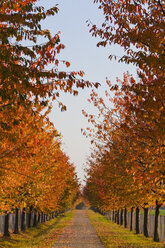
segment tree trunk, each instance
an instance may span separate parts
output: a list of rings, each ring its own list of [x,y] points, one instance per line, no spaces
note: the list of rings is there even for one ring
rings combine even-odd
[[[123,209],[121,209],[120,214],[120,225],[123,225]]]
[[[38,223],[42,222],[41,221],[41,215],[42,214],[38,213]]]
[[[46,220],[46,214],[44,212],[44,223]]]
[[[140,230],[139,232],[139,207],[136,207],[136,234],[139,234]]]
[[[124,211],[124,227],[127,228],[127,208],[125,208]]]
[[[130,231],[134,230],[133,229],[133,210],[134,208],[132,206],[131,211],[131,218],[130,223],[131,221],[130,226]]]
[[[42,224],[44,220],[42,219],[44,219],[44,215],[42,211],[41,213],[41,222]]]
[[[18,234],[19,230],[18,225],[18,216],[19,210],[20,209],[16,208],[15,213],[15,218],[14,231],[13,233],[16,234]]]
[[[4,231],[4,236],[10,236],[9,229],[9,215],[7,212],[5,215]]]
[[[155,242],[159,242],[160,241],[158,231],[158,224],[159,210],[161,206],[162,205],[158,204],[158,202],[156,199],[156,204],[155,217],[154,232],[154,240]]]
[[[115,214],[113,209],[112,216],[112,220],[114,223],[115,219]]]
[[[149,237],[148,232],[148,208],[144,208],[144,224],[143,228],[144,234],[145,237]]]
[[[117,224],[119,224],[119,208],[117,211]]]
[[[34,214],[33,227],[36,227],[37,225],[37,216],[35,212]]]
[[[29,229],[32,225],[31,226],[32,218],[32,212],[33,208],[34,207],[30,206],[28,216],[28,227]]]
[[[23,208],[21,218],[21,231],[25,231],[26,230],[25,219],[25,208]]]
[[[115,223],[117,223],[117,211],[115,209]]]

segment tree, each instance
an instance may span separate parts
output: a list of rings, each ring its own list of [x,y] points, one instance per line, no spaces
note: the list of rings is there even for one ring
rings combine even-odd
[[[140,206],[144,208],[155,203],[158,210],[164,201],[164,174],[163,170],[164,160],[164,131],[162,128],[164,125],[164,102],[163,91],[161,95],[159,90],[163,87],[158,88],[154,83],[148,82],[142,82],[137,85],[133,77],[127,74],[122,82],[112,86],[109,81],[107,82],[110,88],[110,93],[106,92],[107,97],[111,99],[114,107],[110,109],[105,103],[103,99],[98,96],[96,92],[92,92],[90,101],[98,110],[98,116],[90,115],[83,111],[84,114],[93,125],[94,129],[89,128],[83,133],[92,139],[92,143],[96,146],[97,156],[99,158],[104,156],[104,160],[98,160],[101,162],[99,171],[95,171],[97,175],[93,176],[89,169],[89,181],[94,180],[94,190],[96,195],[100,195],[103,191],[105,196],[100,197],[104,203],[112,209],[114,203],[110,203],[109,198],[116,203],[116,208],[121,207],[136,207],[136,209]],[[95,180],[99,181],[99,177],[104,181],[101,185],[104,190],[99,189],[99,194],[96,188],[97,183]],[[155,234],[154,240],[159,241],[158,234]],[[157,213],[156,215],[155,227],[157,230]],[[105,156],[107,153],[106,162],[107,166],[105,168]],[[110,98],[113,91],[114,98]],[[91,169],[96,168],[90,165]],[[146,224],[147,219],[144,214]],[[145,233],[147,233],[145,224]],[[127,195],[127,200],[124,196]],[[138,225],[138,217],[137,222]]]
[[[131,173],[134,181],[145,197],[147,201],[140,199],[140,203],[144,209],[150,204],[155,204],[156,208],[154,240],[159,241],[158,231],[157,233],[159,208],[165,199],[164,196],[164,136],[165,134],[163,126],[165,125],[164,118],[165,114],[164,75],[165,70],[164,63],[164,23],[165,7],[163,1],[147,0],[143,1],[139,0],[135,1],[122,1],[94,0],[95,3],[99,3],[99,8],[103,10],[105,21],[100,28],[90,23],[92,35],[100,37],[101,39],[97,46],[105,46],[113,44],[117,44],[124,47],[125,55],[120,58],[118,62],[134,63],[138,68],[138,78],[136,81],[130,74],[125,74],[123,81],[117,81],[117,84],[113,85],[108,81],[110,89],[110,93],[115,92],[115,96],[112,101],[114,106],[114,110],[108,110],[108,106],[103,103],[103,99],[99,98],[96,93],[92,94],[94,105],[98,107],[100,116],[103,116],[103,121],[99,124],[91,114],[88,119],[94,124],[98,131],[94,131],[95,136],[93,142],[99,147],[96,139],[101,138],[104,142],[107,150],[108,144],[107,139],[113,147],[113,143],[111,137],[112,126],[115,130],[121,130],[123,137],[129,144],[129,148],[127,154],[126,166],[129,173]],[[110,58],[115,57],[117,60],[117,56],[110,55]],[[131,167],[128,166],[128,160]],[[145,223],[147,218],[145,216]],[[145,233],[147,237],[146,229]],[[107,93],[110,98],[111,96]]]
[[[76,75],[82,76],[83,72],[74,72],[59,71],[58,66],[59,62],[64,63],[68,68],[70,64],[68,61],[59,61],[58,56],[62,48],[64,50],[64,45],[60,43],[59,33],[52,36],[49,30],[44,30],[40,22],[44,20],[49,16],[55,15],[58,11],[57,5],[47,11],[44,7],[35,5],[38,0],[29,0],[25,1],[21,0],[15,1],[9,0],[7,1],[1,1],[0,6],[0,75],[0,105],[2,109],[17,111],[17,106],[20,105],[27,108],[31,103],[38,103],[45,106],[49,104],[49,99],[57,100],[60,91],[68,92],[77,95],[78,93],[76,88],[83,88],[86,86],[92,86],[92,83],[82,80]],[[65,110],[65,106],[59,101],[59,106],[61,110]],[[6,129],[6,124],[4,120],[1,120],[1,126]],[[39,43],[40,39],[44,40],[44,43]]]
[[[58,67],[59,63],[63,63],[65,67],[70,67],[70,62],[58,59],[58,55],[64,47],[60,42],[60,34],[51,35],[50,31],[42,28],[41,22],[49,16],[55,15],[58,11],[57,5],[50,9],[45,9],[41,6],[37,5],[37,0],[20,0],[16,1],[10,0],[0,2],[0,106],[1,110],[0,115],[0,173],[1,181],[0,186],[1,194],[0,198],[1,210],[6,213],[6,224],[8,223],[8,213],[16,210],[18,218],[18,209],[22,210],[22,222],[21,229],[25,230],[25,211],[33,210],[36,218],[37,212],[49,214],[60,209],[71,206],[79,188],[73,165],[69,163],[69,158],[62,152],[60,147],[61,141],[60,135],[53,125],[49,120],[48,115],[51,109],[51,101],[56,99],[62,111],[67,108],[57,100],[61,91],[68,92],[74,95],[78,94],[77,88],[89,87],[94,85],[99,86],[82,79],[83,71],[75,72],[59,71]],[[18,233],[18,223],[15,224],[15,232]],[[6,225],[6,234],[8,232],[8,225]]]
[[[49,213],[58,209],[62,206],[60,200],[67,188],[68,192],[63,202],[70,204],[78,189],[77,182],[74,171],[74,166],[68,162],[69,158],[61,151],[60,144],[60,136],[48,118],[49,110],[43,115],[44,108],[39,105],[35,112],[31,111],[23,112],[24,108],[19,108],[17,115],[21,120],[21,121],[15,128],[8,131],[8,135],[6,141],[3,145],[3,152],[0,159],[1,163],[1,181],[0,188],[2,193],[0,198],[1,206],[1,210],[9,212],[13,209],[18,208],[25,208],[29,209],[33,208],[34,211],[49,212]],[[68,182],[70,182],[70,186],[68,186]],[[71,185],[77,185],[75,187]]]
[[[93,36],[97,36],[102,39],[98,44],[98,46],[104,46],[113,44],[117,44],[123,47],[126,53],[120,60],[121,62],[132,63],[136,64],[139,68],[145,71],[146,75],[156,75],[163,76],[165,67],[164,66],[164,25],[165,7],[163,1],[150,0],[141,0],[125,1],[121,0],[117,1],[107,0],[94,0],[94,3],[99,3],[99,8],[103,10],[105,20],[104,20],[100,29],[96,25],[88,24],[92,26],[90,31]]]

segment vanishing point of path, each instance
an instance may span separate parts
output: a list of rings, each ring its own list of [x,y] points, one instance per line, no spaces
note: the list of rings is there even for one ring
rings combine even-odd
[[[75,216],[72,219],[69,224],[58,238],[52,248],[59,248],[57,247],[64,248],[104,248],[95,230],[91,224],[88,218],[86,210],[76,210]]]

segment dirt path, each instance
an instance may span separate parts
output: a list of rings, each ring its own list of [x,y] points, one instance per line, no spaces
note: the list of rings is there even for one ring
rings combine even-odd
[[[52,247],[52,248],[56,248],[60,247],[65,248],[104,248],[104,246],[102,245],[100,240],[96,233],[95,229],[94,229],[89,220],[87,215],[86,210],[76,210],[75,216],[74,216],[69,224],[64,230],[55,243]]]

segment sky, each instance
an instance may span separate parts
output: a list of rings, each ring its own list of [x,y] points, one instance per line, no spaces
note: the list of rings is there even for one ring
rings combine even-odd
[[[110,61],[108,57],[111,53],[120,56],[123,54],[123,49],[116,45],[106,47],[97,47],[98,38],[92,37],[86,22],[88,19],[94,24],[101,25],[103,18],[102,11],[98,9],[98,5],[93,3],[93,0],[45,0],[40,0],[39,3],[48,9],[58,3],[59,13],[53,17],[49,17],[43,22],[43,27],[50,30],[53,35],[59,31],[61,32],[60,36],[61,42],[65,45],[65,49],[60,54],[60,59],[68,61],[71,63],[69,70],[79,71],[81,70],[85,72],[84,79],[94,82],[98,82],[102,84],[97,91],[99,95],[104,96],[104,91],[107,89],[106,84],[106,78],[115,83],[116,81],[116,77],[122,78],[124,72],[129,71],[135,75],[136,68],[131,65],[121,64],[114,60]],[[88,112],[94,114],[96,110],[87,101],[91,92],[91,89],[86,89],[84,90],[80,90],[79,95],[75,97],[69,94],[62,94],[61,100],[67,107],[67,112],[61,112],[58,108],[56,103],[53,103],[52,111],[50,115],[50,119],[54,124],[56,128],[62,135],[63,144],[62,148],[70,158],[70,160],[75,166],[77,174],[82,183],[84,179],[84,168],[86,168],[86,160],[89,155],[90,157],[91,147],[90,140],[85,138],[81,133],[81,128],[84,129],[89,126],[89,125],[86,119],[82,114],[82,109]]]

